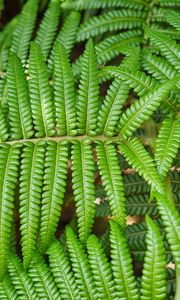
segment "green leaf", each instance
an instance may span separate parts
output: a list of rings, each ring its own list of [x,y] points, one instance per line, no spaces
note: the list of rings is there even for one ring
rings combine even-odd
[[[44,180],[44,184],[42,196],[41,217],[40,234],[39,243],[41,252],[45,252],[51,243],[54,237],[57,228],[60,215],[64,198],[65,191],[67,178],[68,165],[68,149],[66,140],[58,143],[58,144],[54,141],[47,142],[47,147],[45,157],[45,161],[44,168],[45,166]]]
[[[18,294],[18,300],[30,300],[28,299],[34,300],[38,300],[40,299],[36,293],[33,283],[30,278],[27,272],[24,270],[23,265],[18,256],[17,256],[13,253],[9,253],[8,262],[9,260],[8,267],[9,273],[17,294]]]
[[[151,157],[139,140],[135,138],[127,140],[128,141],[118,143],[119,145],[120,150],[122,153],[126,158],[131,165],[138,171],[139,175],[142,175],[145,179],[152,187],[153,189],[163,193],[164,189],[164,188],[161,181],[157,171],[155,167],[155,165]]]
[[[115,134],[116,126],[119,120],[120,115],[124,104],[128,97],[129,87],[125,84],[118,78],[113,81],[112,85],[108,89],[106,97],[99,111],[97,128],[96,130],[98,134],[103,134],[108,136],[112,136]]]
[[[98,163],[99,170],[102,180],[104,186],[107,194],[109,203],[111,208],[112,216],[124,229],[125,225],[125,198],[124,194],[122,178],[119,164],[116,150],[114,146],[114,145],[106,143],[99,143],[96,148],[97,151]]]
[[[38,228],[39,228],[40,209],[43,180],[44,158],[45,152],[44,143],[45,142],[41,141],[35,144],[30,142],[26,142],[23,150],[22,157],[21,165],[20,182],[20,195],[19,199],[20,203],[20,207],[19,211],[20,217],[21,244],[22,248],[23,262],[25,268],[28,268],[33,255],[33,253],[36,248]]]
[[[55,74],[54,87],[54,101],[56,120],[56,129],[58,135],[67,135],[72,136],[76,134],[76,122],[75,99],[75,94],[73,76],[69,61],[66,54],[66,51],[62,45],[57,43],[55,50],[55,69],[54,76]]]
[[[29,96],[27,84],[24,73],[24,70],[19,59],[15,54],[11,53],[9,58],[7,74],[7,82],[8,86],[7,93],[7,100],[9,108],[9,117],[11,137],[14,140],[23,138],[24,139],[30,138],[33,134],[32,114],[31,112]]]
[[[49,300],[59,300],[60,298],[59,292],[52,275],[49,271],[49,269],[44,260],[37,252],[33,255],[32,260],[29,269],[29,275],[31,279],[34,284],[35,289],[40,299]]]
[[[90,39],[86,45],[86,48],[83,55],[81,74],[79,88],[78,92],[77,107],[77,115],[79,134],[85,134],[94,135],[97,121],[97,117],[99,108],[99,91],[98,72],[96,64],[96,56],[94,48],[93,41]]]
[[[50,267],[54,277],[56,283],[59,289],[62,299],[67,300],[72,299],[77,300],[75,299],[80,300],[79,290],[79,286],[76,285],[75,279],[73,273],[71,269],[71,266],[59,242],[57,241],[52,244],[51,245],[47,252],[49,256]]]
[[[6,275],[3,280],[4,281],[0,282],[0,299],[3,300],[18,300],[18,297],[15,289],[13,285],[9,276],[10,275]]]
[[[177,28],[177,30],[180,30],[180,14],[178,12],[172,11],[167,11],[165,15],[165,17],[168,23],[169,22],[173,27]]]
[[[88,257],[92,272],[94,280],[98,294],[98,299],[100,299],[105,300],[103,299],[113,300],[118,299],[118,298],[115,292],[115,286],[113,280],[112,272],[110,262],[109,264],[108,259],[105,254],[101,244],[97,237],[94,235],[90,235],[88,239],[87,244]]]
[[[11,51],[17,54],[17,55],[21,60],[23,64],[26,62],[27,55],[28,53],[29,45],[34,27],[35,25],[36,18],[38,6],[38,1],[36,0],[28,0],[24,6],[18,19],[18,23],[15,30],[14,31],[12,39]]]
[[[141,300],[151,300],[162,299],[162,300],[166,298],[166,262],[165,251],[163,241],[160,230],[156,224],[146,215],[147,228],[147,232],[146,241],[147,245],[142,274],[141,291]]]
[[[61,6],[60,5],[59,0],[51,0],[47,9],[45,13],[39,26],[39,28],[36,34],[35,42],[40,45],[45,61],[48,57],[48,55],[53,43],[54,39],[58,26],[59,22],[59,18],[61,10]]]
[[[118,130],[120,131],[120,135],[124,138],[126,138],[132,135],[137,129],[140,125],[144,123],[144,121],[148,120],[149,118],[158,107],[176,83],[176,81],[167,81],[167,82],[154,89],[153,91],[148,93],[139,99],[134,102],[122,115],[118,126]]]
[[[53,108],[51,90],[48,81],[48,75],[47,71],[42,52],[40,46],[33,42],[32,41],[30,50],[29,69],[29,89],[31,106],[34,123],[34,127],[36,131],[35,135],[36,137],[49,136],[53,136],[55,132],[55,127],[53,115]]]
[[[123,29],[129,29],[141,27],[143,23],[146,16],[146,13],[137,10],[137,11],[129,9],[122,9],[120,10],[114,10],[106,12],[103,14],[99,16],[95,16],[91,18],[81,25],[78,32],[77,37],[77,41],[82,41],[91,37],[97,36],[105,32],[113,31]]]
[[[136,281],[135,277],[133,273],[132,265],[132,261],[127,245],[125,237],[124,232],[118,224],[112,221],[110,221],[110,235],[111,257],[111,262],[112,268],[115,284],[115,286],[118,296],[119,299],[125,299],[134,300],[139,299]]]
[[[18,178],[18,170],[19,162],[20,148],[18,143],[11,147],[5,144],[1,144],[0,147],[0,193],[0,244],[0,281],[5,274],[6,270],[6,264],[7,256],[10,246],[10,241],[12,221],[13,217],[14,201],[14,196],[17,178]]]
[[[80,241],[85,244],[90,233],[91,233],[95,215],[95,198],[94,175],[94,171],[95,171],[91,146],[85,141],[80,142],[76,141],[77,142],[73,142],[72,149],[72,171],[73,171],[72,175],[73,191],[76,204],[76,212],[78,220],[77,219],[78,225],[78,229]]]
[[[167,173],[172,164],[173,160],[176,156],[177,155],[180,144],[179,140],[180,124],[180,118],[172,120],[174,119],[167,117],[164,120],[158,136],[156,140],[155,159],[155,160],[159,174],[164,177]]]
[[[93,300],[97,298],[97,293],[94,282],[92,274],[86,253],[84,251],[83,247],[81,243],[77,238],[72,228],[68,227],[66,227],[66,240],[68,249],[70,256],[72,267],[76,281],[77,284],[80,291],[79,294],[81,299],[88,299]]]

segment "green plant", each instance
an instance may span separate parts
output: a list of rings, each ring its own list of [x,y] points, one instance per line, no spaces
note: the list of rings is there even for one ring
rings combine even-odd
[[[1,299],[165,299],[180,299],[180,273],[179,160],[179,139],[180,125],[179,104],[180,70],[179,24],[178,1],[161,0],[157,1],[129,0],[111,1],[104,0],[82,1],[63,1],[55,0],[44,2],[39,6],[37,0],[28,0],[23,7],[21,13],[4,26],[0,35],[0,160],[0,293]],[[140,223],[127,225],[127,215],[138,216]],[[47,3],[47,7],[41,20],[39,13]],[[171,262],[175,267],[175,271],[166,267]],[[64,225],[61,217],[67,213],[67,218]],[[98,227],[102,224],[104,228],[99,234]],[[139,275],[137,265],[141,268]],[[64,232],[64,226],[69,223]]]

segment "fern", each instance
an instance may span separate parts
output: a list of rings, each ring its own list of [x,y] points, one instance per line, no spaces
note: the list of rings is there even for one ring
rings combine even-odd
[[[50,50],[55,36],[59,21],[60,11],[60,6],[58,0],[51,0],[42,20],[38,30],[36,34],[35,42],[40,45],[45,59],[47,59],[48,55]],[[52,21],[53,19],[53,23]]]
[[[96,17],[96,16],[89,20],[85,23],[81,25],[77,34],[77,39],[78,41],[82,41],[89,38],[89,37],[93,37],[108,31],[113,31],[121,29],[128,29],[137,28],[141,26],[146,16],[146,13],[141,13],[143,12],[136,11],[129,9],[120,9],[122,10],[118,10],[110,11],[104,14],[99,17]]]

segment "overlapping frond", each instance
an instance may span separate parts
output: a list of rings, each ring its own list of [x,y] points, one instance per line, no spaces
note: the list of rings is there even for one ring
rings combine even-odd
[[[49,52],[53,43],[54,39],[58,26],[59,22],[59,18],[61,10],[61,8],[60,4],[58,0],[51,0],[47,9],[39,26],[39,28],[36,34],[35,42],[40,45],[45,59],[46,60],[49,54]]]
[[[167,13],[165,15],[166,20],[174,27],[178,29],[176,30],[180,30],[180,14],[178,12],[172,11],[167,11]]]
[[[48,247],[53,239],[56,231],[61,212],[62,205],[64,198],[67,177],[68,149],[66,141],[57,143],[54,141],[48,141],[45,156],[45,161],[44,165],[45,169],[44,174],[44,184],[42,198],[41,214],[40,237],[39,241],[40,245],[41,252],[45,252]]]
[[[26,62],[27,55],[29,47],[29,43],[31,39],[33,31],[35,24],[37,12],[38,5],[38,1],[36,0],[28,0],[26,4],[25,4],[23,8],[20,16],[19,16],[17,25],[13,33],[11,49],[11,51],[17,54],[17,55],[21,60],[23,64]]]
[[[17,178],[18,176],[18,169],[19,163],[20,147],[16,144],[12,147],[2,144],[0,146],[0,162],[1,160],[0,169],[0,279],[1,281],[6,271],[6,264],[10,241],[12,221],[13,216],[14,200],[14,196]]]
[[[100,143],[96,146],[97,153],[99,170],[102,180],[104,186],[107,194],[109,203],[111,208],[112,216],[122,227],[122,228],[125,227],[125,198],[124,194],[122,178],[120,169],[118,161],[117,153],[115,148],[114,145],[105,143],[106,144]]]
[[[137,10],[137,11],[130,9],[123,9],[119,10],[115,10],[109,11],[103,14],[98,17],[95,16],[81,25],[77,34],[77,41],[82,41],[89,38],[89,37],[93,37],[108,31],[113,31],[123,29],[129,29],[141,27],[143,23],[146,16],[146,13]]]
[[[180,128],[180,119],[173,119],[168,117],[164,119],[162,126],[156,141],[155,158],[156,163],[159,174],[164,177],[167,173],[172,164],[174,158],[175,158],[179,148],[180,144],[179,138]]]
[[[143,272],[141,284],[141,300],[154,299],[166,299],[166,284],[165,286],[166,278],[166,266],[165,251],[162,238],[161,233],[157,225],[146,215],[147,229],[147,234],[146,239],[147,247],[145,256],[144,261]]]

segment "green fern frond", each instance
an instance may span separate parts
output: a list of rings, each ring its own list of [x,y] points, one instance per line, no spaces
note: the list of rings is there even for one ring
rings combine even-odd
[[[168,117],[164,119],[160,132],[156,140],[155,159],[158,171],[160,175],[164,177],[168,171],[173,161],[173,160],[176,156],[180,145],[179,141],[180,123],[180,119],[176,119],[174,120]]]
[[[132,164],[133,168],[135,168],[141,176],[143,176],[147,182],[151,185],[153,189],[158,191],[163,194],[164,189],[154,163],[153,160],[149,154],[145,149],[141,143],[137,138],[133,138],[133,139],[126,140],[128,141],[118,143],[120,150],[122,153],[126,158],[130,164]]]
[[[88,259],[90,264],[94,280],[98,294],[98,299],[100,299],[105,300],[103,299],[113,300],[118,299],[118,298],[115,292],[115,286],[113,280],[112,272],[110,264],[105,254],[101,244],[97,237],[94,235],[90,235],[87,242]]]
[[[95,214],[95,198],[94,175],[94,171],[95,167],[94,166],[92,150],[90,145],[85,141],[80,142],[76,141],[78,142],[73,142],[72,149],[72,171],[73,169],[72,178],[74,196],[76,204],[76,212],[78,220],[78,229],[80,241],[85,244],[90,233],[91,233]]]
[[[150,190],[150,188],[145,180],[140,176],[136,173],[132,174],[127,174],[123,176],[123,183],[126,196],[131,195],[141,194],[148,193]]]
[[[147,231],[147,225],[145,221],[142,221],[142,222],[135,224],[137,223],[131,224],[133,225],[128,225],[126,228],[126,238],[128,246],[130,250],[130,251],[134,251],[134,250],[138,251],[139,250],[144,250],[145,252],[146,246],[145,242]]]
[[[160,6],[164,7],[168,6],[166,7],[174,7],[175,5],[175,7],[180,5],[179,0],[159,0],[159,2]]]
[[[32,41],[30,50],[29,67],[29,89],[31,106],[33,119],[34,123],[34,127],[36,131],[35,136],[38,137],[46,136],[50,136],[54,135],[55,131],[55,127],[53,115],[53,108],[51,90],[48,81],[48,75],[47,71],[42,52],[39,45]]]
[[[157,203],[161,217],[162,220],[164,224],[167,238],[168,242],[169,242],[172,253],[175,260],[176,266],[177,274],[180,275],[180,217],[178,212],[175,208],[173,204],[170,199],[167,198],[167,196],[159,193],[155,193],[155,198],[156,196]]]
[[[10,244],[11,229],[11,225],[13,217],[14,199],[15,188],[18,175],[19,158],[20,152],[20,148],[18,143],[11,147],[5,144],[0,144],[0,162],[1,160],[0,169],[0,279],[1,281],[6,271],[6,264],[7,256]]]
[[[175,69],[180,70],[180,48],[179,44],[175,44],[177,43],[171,39],[164,34],[158,32],[158,31],[145,27],[145,33],[147,34],[154,46],[158,47],[160,51],[168,60],[175,68]]]
[[[147,2],[142,0],[110,0],[112,1],[106,0],[98,0],[100,1],[94,0],[86,0],[85,2],[82,0],[72,1],[66,0],[62,5],[63,8],[66,9],[74,9],[78,10],[91,9],[95,9],[113,7],[127,7],[135,9],[142,9],[146,7],[147,7]]]
[[[167,11],[167,14],[166,12],[165,17],[168,23],[169,22],[173,27],[178,28],[176,29],[180,31],[180,14],[178,12],[172,11]]]
[[[94,131],[96,127],[98,111],[99,107],[99,91],[98,72],[96,64],[96,56],[94,48],[93,41],[90,39],[86,45],[86,48],[83,55],[81,74],[77,102],[76,106],[77,108],[77,117],[79,134],[87,134],[94,135],[95,133]]]
[[[41,48],[45,60],[47,59],[56,33],[59,22],[59,18],[61,10],[61,6],[60,5],[59,0],[51,0],[47,9],[39,26],[39,28],[36,34],[35,42],[42,47]]]
[[[110,205],[113,218],[114,219],[124,228],[125,226],[125,198],[124,194],[122,178],[120,169],[118,161],[117,153],[115,148],[114,145],[106,143],[99,143],[96,148],[97,152],[99,170],[102,180],[104,186],[107,194],[109,203]]]
[[[47,144],[44,168],[45,166],[44,180],[44,184],[42,198],[41,215],[40,234],[39,243],[41,251],[44,253],[50,244],[54,237],[55,233],[58,223],[64,198],[67,176],[68,152],[67,141],[57,143],[53,141],[49,141]]]
[[[37,12],[38,5],[38,1],[36,0],[28,0],[26,4],[24,6],[22,10],[21,14],[18,19],[18,23],[15,30],[14,31],[12,40],[11,51],[17,54],[17,55],[21,60],[23,64],[26,62],[27,55],[32,34],[35,24]]]
[[[136,215],[143,216],[148,213],[151,216],[156,216],[158,213],[158,209],[155,201],[153,201],[149,202],[150,197],[149,193],[145,193],[145,194],[127,196],[126,199],[126,209],[127,215],[131,215],[132,216]]]
[[[61,43],[64,47],[66,51],[67,56],[69,57],[72,49],[76,40],[76,37],[78,28],[80,21],[80,16],[81,16],[79,12],[74,12],[72,11],[66,18],[58,35],[56,39],[50,55],[50,57],[48,61],[48,69],[50,73],[52,73],[54,66],[54,59],[55,53],[56,43]]]
[[[146,241],[147,245],[145,257],[144,262],[142,279],[141,286],[141,299],[144,300],[150,299],[149,300],[163,299],[162,300],[166,298],[166,264],[165,251],[161,233],[159,229],[147,214],[146,218],[147,226],[147,232]]]
[[[118,78],[113,81],[107,92],[106,97],[99,111],[98,116],[98,120],[96,132],[99,134],[104,134],[108,136],[113,136],[115,133],[117,123],[118,123],[121,112],[123,105],[127,99],[128,97],[129,87]]]
[[[29,269],[29,275],[31,279],[34,284],[35,289],[40,299],[49,300],[57,300],[61,297],[60,296],[58,289],[56,285],[53,277],[49,271],[48,267],[45,262],[43,258],[37,252],[33,255],[32,260]]]
[[[16,16],[6,25],[4,29],[1,33],[2,34],[2,38],[0,40],[0,71],[6,71],[6,69],[8,61],[9,51],[11,46],[13,33],[16,27],[18,21],[18,17]]]
[[[124,234],[124,233],[118,224],[112,221],[110,221],[110,234],[111,256],[111,262],[114,279],[115,283],[115,287],[118,295],[118,298],[123,299],[129,299],[134,300],[139,299],[135,276],[134,277],[132,266],[132,260],[129,251],[127,247],[126,240]]]
[[[93,279],[92,273],[90,267],[86,253],[85,253],[81,243],[80,242],[77,238],[72,228],[68,227],[66,227],[66,233],[67,241],[66,239],[68,249],[70,256],[72,267],[76,281],[77,284],[80,291],[79,294],[82,300],[83,299],[92,299],[92,300],[97,298],[97,293]]]
[[[3,110],[2,103],[1,101],[0,103],[0,142],[3,142],[7,140],[9,135],[8,130],[9,132],[8,128],[5,115]]]
[[[18,57],[12,52],[9,57],[8,67],[7,72],[7,82],[8,86],[7,91],[7,100],[9,108],[9,118],[11,137],[14,140],[23,138],[24,139],[30,138],[33,134],[32,114],[31,113],[29,97],[27,84],[24,73],[24,70]]]
[[[40,300],[35,290],[33,283],[30,278],[28,274],[24,269],[22,263],[19,258],[18,256],[17,256],[13,253],[9,253],[8,262],[8,268],[10,276],[17,294],[18,294],[18,300],[30,300],[28,299],[36,300]]]
[[[3,280],[0,284],[0,299],[5,300],[18,300],[18,297],[15,289],[13,285],[9,276],[10,275],[6,275]]]
[[[42,191],[43,181],[44,158],[45,154],[44,142],[42,141],[35,144],[30,142],[26,142],[23,149],[21,165],[20,182],[20,195],[19,199],[20,203],[20,210],[19,208],[20,220],[21,242],[24,268],[28,269],[33,253],[36,248],[38,228],[39,227],[40,209],[40,204]]]
[[[172,79],[179,75],[178,74],[177,70],[169,63],[165,60],[160,57],[158,57],[154,55],[149,51],[144,49],[142,52],[142,65],[145,70],[158,80],[163,82],[167,80],[168,79]]]
[[[123,29],[129,29],[141,27],[146,17],[146,13],[137,10],[137,11],[129,9],[120,9],[122,10],[117,10],[109,11],[99,16],[99,17],[95,16],[81,25],[77,34],[77,41],[82,41],[89,38],[89,37],[93,37],[108,31],[113,31]]]
[[[62,45],[57,43],[55,50],[55,61],[56,61],[55,65],[54,76],[55,76],[54,83],[54,101],[56,120],[56,129],[58,135],[67,135],[72,136],[76,134],[76,121],[75,100],[75,96],[73,76],[69,62],[66,53],[66,51]]]
[[[126,138],[130,136],[135,132],[138,127],[144,123],[144,121],[148,120],[149,118],[158,107],[164,99],[168,94],[170,90],[174,87],[177,81],[166,81],[168,82],[164,83],[151,91],[139,99],[134,102],[122,115],[120,121],[118,125],[118,129],[120,133],[120,135],[124,138]]]
[[[63,250],[59,242],[55,241],[50,247],[47,252],[49,256],[50,265],[51,271],[54,277],[56,283],[59,289],[61,297],[65,300],[73,299],[75,300],[79,300],[81,299],[79,293],[79,286],[76,285],[75,279],[73,273],[71,269],[71,266],[67,258],[64,254]]]

